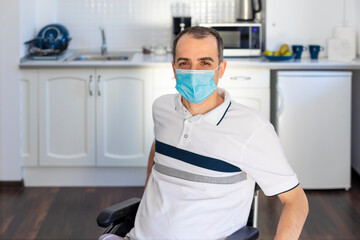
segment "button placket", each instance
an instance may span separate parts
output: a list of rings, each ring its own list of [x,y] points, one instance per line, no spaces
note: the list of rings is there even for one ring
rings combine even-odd
[[[185,119],[184,121],[184,125],[183,130],[181,135],[180,144],[181,145],[187,145],[188,140],[190,136],[193,125],[193,122],[195,122],[191,119]]]

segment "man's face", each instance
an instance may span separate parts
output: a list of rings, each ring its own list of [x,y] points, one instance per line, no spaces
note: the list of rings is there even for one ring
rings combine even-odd
[[[214,70],[219,64],[217,45],[216,37],[212,36],[208,36],[202,39],[198,39],[194,38],[189,34],[184,34],[178,41],[176,48],[176,55],[175,62],[172,63],[173,67],[174,75],[176,79],[175,69],[180,69],[203,70]],[[226,61],[223,61],[220,66],[218,70],[215,71],[214,81],[217,86],[218,83],[218,79],[222,77],[224,73],[226,65]]]

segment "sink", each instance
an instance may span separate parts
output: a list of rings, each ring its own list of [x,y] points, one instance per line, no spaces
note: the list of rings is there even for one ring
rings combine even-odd
[[[128,53],[115,53],[111,54],[104,55],[98,54],[75,54],[67,59],[65,60],[68,61],[128,61],[132,59],[132,55],[134,54]]]

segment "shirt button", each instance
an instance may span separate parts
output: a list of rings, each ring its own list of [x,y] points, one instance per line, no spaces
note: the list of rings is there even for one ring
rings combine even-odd
[[[184,134],[184,138],[187,138],[189,136],[186,134]]]

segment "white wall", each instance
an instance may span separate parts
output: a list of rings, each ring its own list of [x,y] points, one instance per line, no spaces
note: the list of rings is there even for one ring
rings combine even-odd
[[[355,26],[355,28],[357,32],[357,53],[360,57],[360,1],[356,0],[355,0],[355,4],[353,6],[349,5],[351,6],[352,18],[353,16],[352,21],[350,24]]]
[[[327,42],[329,38],[333,37],[334,28],[338,26],[342,26],[345,20],[350,26],[354,26],[360,32],[360,1],[356,0],[274,0],[268,0],[266,12],[267,17],[266,40],[266,49],[273,51],[279,48],[281,44],[286,43],[290,45],[299,44],[304,45],[317,44],[325,47],[325,51],[320,53],[320,57],[327,55]],[[303,53],[304,58],[309,56],[309,51]],[[344,1],[346,6],[344,12]]]
[[[20,110],[19,75],[18,65],[20,53],[19,46],[20,33],[19,28],[19,18],[20,20],[19,10],[20,0],[0,0],[0,86],[0,169],[0,180],[13,181],[22,180],[20,158]]]
[[[0,140],[1,138],[1,128],[2,122],[1,115],[2,117],[1,110],[2,103],[1,94],[1,90],[4,86],[1,80],[2,70],[3,72],[3,67],[1,63],[1,56],[3,56],[2,51],[3,53],[2,47],[1,47],[3,44],[3,32],[1,29],[3,28],[0,28]],[[2,163],[3,161],[1,155],[2,157],[2,150],[3,146],[1,144],[1,140],[0,142],[0,180],[4,179],[3,178],[3,176],[2,172],[4,168],[3,169]],[[0,27],[4,22],[5,20],[1,9],[5,8],[4,7],[4,1],[0,0]]]
[[[33,2],[35,1],[35,5],[36,20],[37,32],[44,26],[48,24],[57,22],[57,21],[58,0],[29,0]],[[23,0],[24,2],[27,0]],[[64,0],[60,0],[58,1],[62,1]]]
[[[28,41],[34,38],[34,37],[36,33],[36,26],[37,20],[36,22],[37,16],[36,7],[35,7],[38,0],[20,0],[20,51],[20,55],[21,57],[25,55],[27,50],[25,45],[24,42]]]

